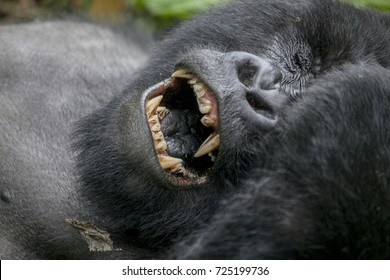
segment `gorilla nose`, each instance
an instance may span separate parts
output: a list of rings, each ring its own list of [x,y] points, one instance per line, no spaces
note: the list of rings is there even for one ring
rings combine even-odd
[[[282,79],[282,73],[274,67],[266,59],[244,52],[234,52],[230,54],[236,68],[236,75],[237,79],[244,87],[243,93],[247,102],[242,109],[247,111],[247,114],[251,115],[251,119],[265,129],[273,127],[277,119],[278,114],[283,106],[288,102],[288,96],[280,91],[280,86]]]
[[[263,58],[246,53],[242,52],[233,52],[232,55],[232,59],[236,60],[236,68],[237,74],[239,81],[243,84],[248,88],[255,88],[258,90],[270,90],[275,89],[279,86],[282,76],[280,72],[271,66],[272,65]]]

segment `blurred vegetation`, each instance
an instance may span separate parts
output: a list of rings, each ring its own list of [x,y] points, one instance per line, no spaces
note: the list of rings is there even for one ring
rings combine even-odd
[[[384,10],[390,11],[390,0],[344,0],[357,6],[363,6]]]
[[[0,21],[23,21],[39,17],[41,18],[54,17],[67,14],[88,16],[102,20],[118,21],[125,19],[139,20],[155,27],[168,25],[189,17],[210,7],[228,1],[235,1],[233,0],[0,0]],[[363,6],[381,9],[390,11],[390,0],[343,0],[359,6]]]

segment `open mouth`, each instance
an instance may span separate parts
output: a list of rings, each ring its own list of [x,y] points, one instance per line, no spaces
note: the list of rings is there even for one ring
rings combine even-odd
[[[209,88],[195,75],[184,69],[179,69],[172,74],[171,77],[152,87],[147,90],[146,105],[146,114],[153,140],[154,148],[161,166],[165,171],[175,179],[182,183],[191,182],[202,183],[206,181],[209,173],[217,158],[220,145],[220,139],[217,101],[215,96]]]

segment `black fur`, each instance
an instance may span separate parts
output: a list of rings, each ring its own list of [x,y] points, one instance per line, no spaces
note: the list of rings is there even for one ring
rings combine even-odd
[[[239,193],[225,203],[224,207],[208,226],[193,237],[190,242],[179,246],[176,257],[185,258],[222,259],[226,258],[241,259],[389,259],[389,239],[389,166],[390,162],[389,131],[386,121],[390,96],[386,85],[390,82],[389,71],[374,67],[351,66],[340,71],[336,71],[320,80],[306,92],[299,104],[287,110],[285,118],[277,129],[263,141],[265,154],[259,154],[258,162],[263,162],[253,172],[253,176],[243,184]]]
[[[1,138],[0,186],[2,193],[0,204],[0,243],[4,249],[0,258],[140,258],[327,259],[337,258],[357,259],[388,259],[390,255],[390,126],[387,120],[390,102],[390,15],[376,11],[361,10],[333,1],[314,0],[276,1],[238,1],[210,11],[183,24],[158,45],[142,68],[134,72],[133,64],[139,64],[139,53],[133,54],[129,50],[141,48],[119,34],[97,27],[80,25],[79,30],[94,29],[82,35],[84,41],[95,40],[99,44],[83,44],[79,39],[63,44],[57,53],[69,53],[69,59],[55,57],[56,69],[63,67],[74,57],[73,72],[68,67],[55,73],[46,69],[50,61],[46,55],[30,63],[27,59],[51,44],[44,41],[26,56],[6,46],[8,56],[0,58],[21,57],[10,60],[11,69],[1,69],[0,76],[3,85],[0,92],[7,105],[18,109],[0,115],[5,136]],[[166,177],[156,158],[143,106],[143,92],[171,75],[176,67],[187,67],[211,88],[218,101],[221,142],[218,158],[206,184],[177,185]],[[102,253],[90,252],[73,228],[66,224],[65,218],[74,217],[92,222],[110,233],[115,245],[123,250]],[[32,92],[44,100],[53,94],[52,82],[59,84],[56,97],[66,99],[65,117],[59,118],[52,104],[20,107],[18,100]],[[98,107],[126,80],[126,88],[107,105],[86,117],[78,124],[72,140],[66,140],[69,130],[57,126],[79,119]],[[260,99],[275,116],[275,121],[263,117],[263,105],[253,105],[251,98]],[[38,68],[38,79],[30,72],[22,72],[26,65]],[[5,38],[15,45],[21,43],[14,34]],[[28,26],[11,27],[10,30],[27,30]],[[39,117],[40,110],[54,121]],[[28,126],[29,135],[21,135],[24,126]],[[24,137],[27,144],[15,142],[18,137]],[[51,30],[55,35],[59,28],[57,23]],[[41,168],[30,167],[29,159]],[[26,81],[18,84],[16,74]],[[112,41],[103,41],[107,35],[113,36]],[[66,150],[71,141],[74,147]],[[48,185],[50,196],[44,191]]]

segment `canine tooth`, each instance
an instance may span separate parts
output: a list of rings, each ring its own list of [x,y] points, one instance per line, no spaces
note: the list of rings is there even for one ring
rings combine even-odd
[[[163,139],[162,141],[156,144],[155,147],[156,151],[159,152],[165,152],[163,151],[167,150],[167,144]]]
[[[160,119],[164,118],[169,111],[170,110],[165,107],[158,107],[156,111],[157,114]]]
[[[188,74],[186,73],[189,71],[185,70],[187,69],[181,68],[177,70],[173,73],[172,74],[172,75],[170,76],[175,77],[178,75]]]
[[[214,132],[204,141],[198,150],[195,154],[194,157],[200,157],[213,151],[219,148],[220,142],[220,134],[217,134]]]
[[[195,78],[195,76],[191,74],[188,73],[186,69],[180,69],[176,71],[171,75],[171,76],[175,78],[180,78],[191,79]]]
[[[180,78],[191,79],[193,79],[195,76],[191,74],[184,74],[186,75],[181,75]]]
[[[158,157],[160,164],[164,170],[165,169],[172,168],[179,164],[181,164],[182,160],[180,158],[176,158],[168,156],[159,155]]]
[[[158,122],[154,124],[151,126],[151,131],[154,132],[159,132],[161,129],[160,123]]]
[[[214,120],[210,117],[208,115],[204,115],[201,120],[201,122],[204,126],[209,127],[213,125],[214,124]]]
[[[160,131],[157,132],[153,134],[153,139],[156,141],[160,141],[164,139],[163,133]]]
[[[155,111],[158,107],[161,102],[161,101],[163,97],[162,95],[155,97],[147,102],[146,109],[148,116],[149,116],[153,115]]]

